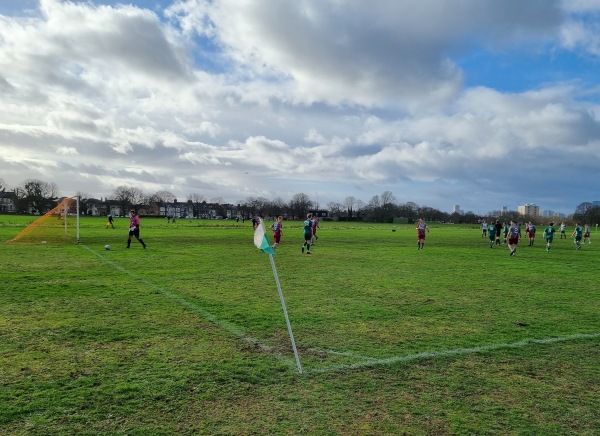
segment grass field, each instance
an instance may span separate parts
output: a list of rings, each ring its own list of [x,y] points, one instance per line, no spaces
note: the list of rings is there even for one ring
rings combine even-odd
[[[312,256],[301,255],[302,231],[299,222],[285,222],[282,242],[274,258],[303,369],[298,372],[268,256],[255,249],[250,222],[182,220],[170,225],[163,219],[142,218],[142,236],[149,249],[135,242],[126,250],[127,219],[116,219],[116,229],[106,229],[103,218],[82,218],[80,245],[19,245],[3,243],[18,234],[32,218],[0,215],[0,430],[0,434],[308,434],[313,435],[464,434],[529,434],[534,435],[599,434],[600,422],[600,296],[598,285],[599,238],[576,252],[572,239],[556,239],[549,254],[540,235],[532,248],[523,240],[514,258],[504,246],[491,249],[477,226],[431,225],[424,251],[417,251],[414,226],[322,222]]]

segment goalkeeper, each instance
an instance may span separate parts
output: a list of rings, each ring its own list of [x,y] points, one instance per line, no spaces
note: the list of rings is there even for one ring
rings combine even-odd
[[[130,248],[131,241],[133,236],[142,244],[144,249],[146,249],[146,245],[140,237],[140,221],[139,217],[134,210],[130,210],[130,219],[129,234],[127,244],[127,248]]]

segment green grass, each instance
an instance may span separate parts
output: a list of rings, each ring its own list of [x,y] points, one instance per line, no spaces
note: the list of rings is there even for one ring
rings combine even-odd
[[[161,219],[142,218],[142,236],[149,248],[145,252],[137,241],[126,250],[127,220],[117,218],[116,229],[106,229],[103,218],[82,218],[80,245],[20,245],[0,243],[2,287],[0,293],[0,434],[404,434],[596,434],[600,424],[600,297],[597,286],[598,240],[576,252],[572,240],[556,240],[548,255],[540,236],[532,248],[523,240],[514,259],[505,247],[490,248],[477,226],[432,225],[424,251],[417,251],[414,226],[323,222],[312,256],[301,255],[302,224],[286,221],[281,245],[274,257],[304,372],[298,373],[268,256],[254,248],[250,222],[182,220],[170,225]],[[0,216],[0,241],[12,239],[32,218]]]

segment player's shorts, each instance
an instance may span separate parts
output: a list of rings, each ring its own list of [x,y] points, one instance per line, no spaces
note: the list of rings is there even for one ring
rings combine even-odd
[[[529,239],[530,238],[534,238],[535,236],[535,232],[530,232],[532,231],[528,232]]]
[[[576,236],[575,239],[575,241],[580,241],[582,240],[582,236]]]
[[[417,239],[420,240],[425,240],[425,231],[418,231],[418,234]]]
[[[590,232],[586,232],[584,235],[584,238],[589,238],[590,236]]]
[[[140,232],[138,227],[135,228],[130,228],[129,232],[129,236],[132,236],[139,237]]]
[[[518,244],[519,240],[519,238],[517,237],[509,237],[508,242],[508,244],[513,245],[514,245]]]
[[[305,241],[311,241],[312,239],[312,233],[304,233],[304,237]]]
[[[551,243],[553,242],[553,237],[547,237],[545,238],[546,242]]]

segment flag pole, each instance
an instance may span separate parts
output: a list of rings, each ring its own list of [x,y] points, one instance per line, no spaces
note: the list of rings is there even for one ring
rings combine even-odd
[[[299,373],[302,374],[302,368],[299,357],[293,334],[286,307],[283,295],[277,273],[273,257],[273,255],[269,253],[269,257],[277,287],[285,318],[291,342],[297,366]]]

